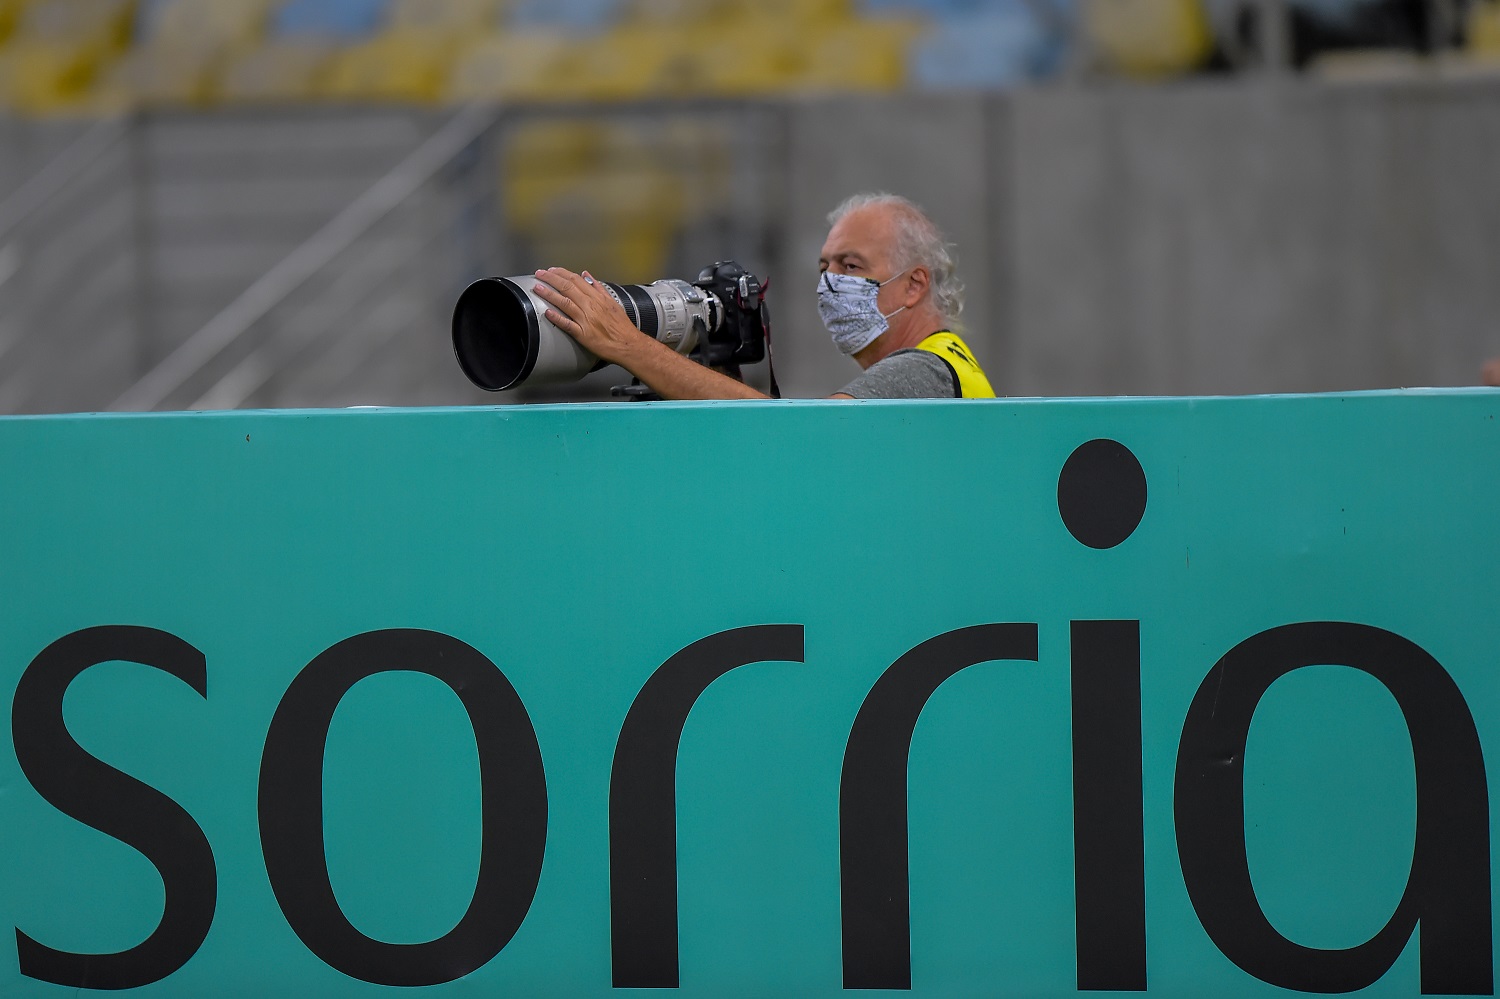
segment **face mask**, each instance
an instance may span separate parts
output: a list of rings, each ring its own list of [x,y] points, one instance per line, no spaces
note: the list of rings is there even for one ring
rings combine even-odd
[[[879,289],[907,273],[903,271],[882,282],[856,275],[823,272],[818,283],[818,305],[821,318],[841,352],[852,355],[870,344],[888,329],[888,319],[903,310],[905,305],[886,315],[880,312],[876,301]]]

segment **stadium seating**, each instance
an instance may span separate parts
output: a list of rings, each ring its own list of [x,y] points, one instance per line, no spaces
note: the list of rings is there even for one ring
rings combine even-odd
[[[797,93],[812,95],[854,92],[887,92],[896,90],[906,84],[912,44],[924,30],[916,22],[884,21],[879,23],[850,22],[827,27],[805,39],[805,54],[800,72],[782,88]]]
[[[1213,51],[1214,42],[1205,12],[1199,0],[1082,0],[1081,24],[1087,45],[1099,68],[1129,75],[1149,78],[1180,74],[1201,66]]]
[[[914,86],[929,90],[1001,88],[1022,82],[1034,76],[1046,56],[1048,40],[1045,29],[1027,9],[1018,3],[1010,7],[951,17],[940,22],[913,46],[910,69]]]
[[[270,11],[265,39],[257,46],[231,53],[220,66],[214,88],[214,99],[226,103],[254,104],[319,101],[329,93],[329,83],[342,52],[364,42],[380,28],[387,0],[282,0]],[[347,75],[358,75],[358,66],[345,71]]]
[[[14,30],[26,0],[0,0],[0,44],[4,43],[10,36]]]
[[[0,106],[41,113],[170,104],[200,107],[237,103],[363,101],[441,104],[463,101],[606,102],[698,96],[745,97],[914,88],[1001,88],[1053,73],[1063,60],[1069,25],[1075,19],[1102,68],[1146,77],[1188,71],[1201,64],[1213,44],[1199,0],[758,0],[309,0],[0,0]],[[1497,0],[1472,0],[1470,18],[1474,52],[1487,47]]]
[[[616,101],[702,95],[731,97],[898,88],[907,80],[912,45],[925,25],[921,18],[871,14],[850,0],[767,0],[750,6],[738,0],[29,0],[0,0],[0,40],[13,33],[12,43],[0,46],[0,104],[37,110],[313,101],[453,102],[469,100]],[[67,30],[38,27],[66,21]]]
[[[284,9],[275,17],[273,36],[258,48],[238,55],[222,69],[216,97],[225,102],[263,102],[294,100],[321,100],[431,103],[442,97],[456,56],[466,48],[470,38],[494,31],[498,22],[500,0],[391,0],[384,7],[364,4],[331,20],[307,17],[302,11]]]
[[[278,8],[272,17],[271,32],[277,36],[317,36],[348,40],[371,34],[379,27],[387,0],[291,0]]]
[[[621,19],[623,0],[511,0],[507,23],[515,29],[550,29],[567,32],[595,32],[603,30]]]
[[[503,211],[509,226],[525,244],[528,257],[573,266],[587,265],[617,281],[646,281],[661,277],[674,239],[688,223],[728,197],[731,159],[728,136],[709,123],[615,123],[593,120],[537,122],[518,129],[508,144],[502,164]]]
[[[158,0],[149,7],[154,16],[144,31],[137,32],[148,44],[182,47],[205,44],[215,46],[238,45],[257,41],[263,34],[271,5],[269,0]]]
[[[1477,0],[1470,6],[1466,28],[1468,51],[1473,55],[1489,59],[1500,57],[1500,0]]]
[[[218,74],[214,93],[217,100],[226,104],[280,104],[311,101],[324,92],[324,83],[338,48],[326,39],[310,37],[274,40],[231,56],[223,65]]]
[[[502,4],[499,0],[391,0],[384,22],[392,29],[428,29],[453,35],[476,31],[487,32],[498,27]]]
[[[352,45],[336,55],[329,68],[322,94],[336,100],[432,103],[447,92],[447,82],[456,60],[476,36],[484,36],[499,27],[500,0],[391,0],[383,13],[382,32]]]
[[[921,23],[909,18],[858,19],[844,0],[772,0],[753,6],[704,4],[697,12],[698,21],[673,19],[678,0],[637,0],[636,21],[651,25],[647,32],[661,38],[668,29],[675,29],[669,56],[660,67],[660,92],[753,98],[787,93],[893,89],[904,81],[908,45],[922,30]]]
[[[766,96],[796,91],[889,90],[904,80],[907,45],[921,31],[921,23],[911,19],[855,20],[844,0],[773,0],[750,9],[744,5],[684,4],[677,0],[637,0],[618,11],[619,21],[583,36],[562,34],[558,29],[511,31],[479,42],[460,57],[450,77],[448,99],[522,99],[540,101],[609,101],[686,96]]]
[[[137,44],[103,73],[93,95],[94,102],[106,106],[133,106],[159,104],[201,105],[212,99],[216,72],[224,61],[258,41],[263,34],[270,7],[270,0],[156,0],[143,6],[136,20]]]
[[[63,111],[78,104],[101,67],[129,42],[135,6],[132,0],[32,0],[13,13],[14,29],[6,47],[0,51],[0,102],[27,112]]]
[[[557,31],[525,30],[492,35],[477,42],[459,57],[449,79],[448,98],[455,101],[475,101],[545,100],[549,95],[551,82],[560,75],[577,43],[571,36]]]
[[[680,91],[686,62],[690,57],[688,35],[680,29],[654,29],[648,26],[625,25],[603,34],[582,40],[570,48],[564,60],[553,66],[548,88],[552,99],[571,100],[617,101],[665,96]]]
[[[776,18],[758,16],[737,21],[734,25],[700,30],[682,48],[685,56],[679,63],[679,85],[683,91],[723,96],[763,96],[785,91],[806,67],[805,39],[798,24]]]
[[[420,103],[436,101],[443,89],[454,39],[441,30],[408,28],[389,31],[347,48],[335,55],[323,88],[323,96],[342,101],[410,102]]]

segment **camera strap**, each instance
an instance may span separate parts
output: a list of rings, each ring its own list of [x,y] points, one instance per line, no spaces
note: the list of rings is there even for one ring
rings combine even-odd
[[[764,303],[765,297],[770,285],[770,278],[768,277],[762,282],[759,294],[760,306],[758,310],[762,331],[766,346],[766,357],[769,382],[770,396],[775,399],[782,398],[774,368],[774,352],[771,334],[769,315]]]

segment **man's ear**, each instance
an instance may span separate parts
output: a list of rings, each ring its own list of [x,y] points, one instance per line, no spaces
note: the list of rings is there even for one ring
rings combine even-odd
[[[909,309],[918,304],[927,294],[931,286],[931,276],[929,271],[924,265],[919,265],[910,271],[904,284],[902,304]]]

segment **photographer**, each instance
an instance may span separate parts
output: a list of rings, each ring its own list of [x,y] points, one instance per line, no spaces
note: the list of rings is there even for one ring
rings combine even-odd
[[[831,228],[821,252],[817,291],[819,312],[838,349],[854,357],[863,373],[830,397],[838,399],[982,398],[995,396],[984,374],[964,343],[950,330],[962,307],[962,288],[940,231],[913,202],[891,194],[862,194],[851,197],[828,216]],[[536,293],[550,305],[545,318],[603,360],[620,365],[665,399],[762,399],[768,397],[743,383],[697,364],[635,328],[617,302],[586,270],[582,275],[557,267],[536,272]]]

